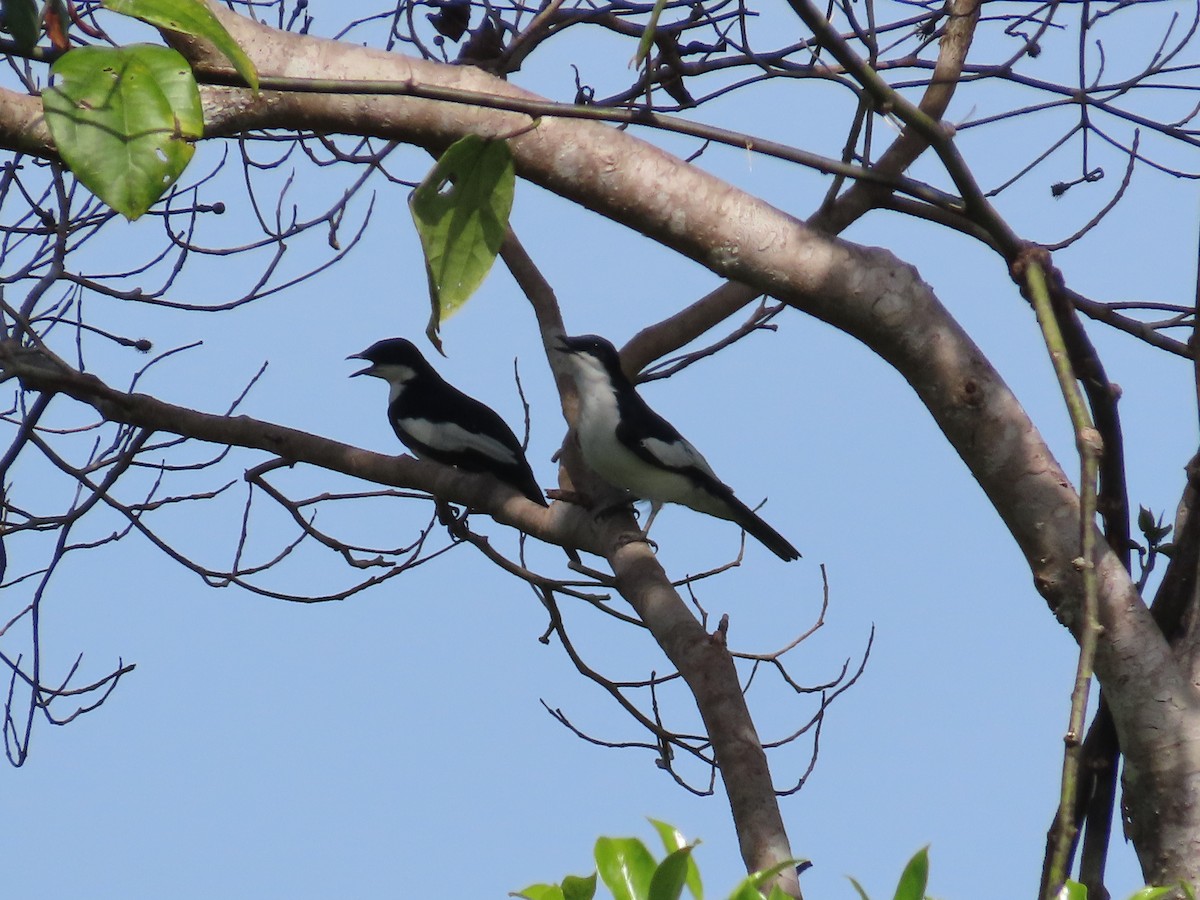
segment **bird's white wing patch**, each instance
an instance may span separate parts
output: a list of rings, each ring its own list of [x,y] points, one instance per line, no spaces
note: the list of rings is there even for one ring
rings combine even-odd
[[[646,438],[641,441],[641,446],[664,466],[675,469],[695,468],[706,473],[715,479],[716,477],[708,463],[698,450],[685,440],[671,441],[665,441],[655,438]]]
[[[439,451],[447,453],[455,453],[473,450],[506,465],[513,465],[518,462],[512,450],[500,442],[486,435],[469,431],[456,424],[450,423],[435,423],[425,419],[402,419],[400,424],[417,441]]]

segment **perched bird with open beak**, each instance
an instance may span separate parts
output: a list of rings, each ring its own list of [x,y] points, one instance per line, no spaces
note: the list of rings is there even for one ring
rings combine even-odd
[[[546,506],[547,502],[537,483],[520,442],[501,417],[490,408],[447,383],[428,362],[413,343],[403,338],[380,340],[364,351],[347,358],[366,360],[370,366],[352,374],[378,377],[389,384],[388,418],[399,440],[418,457],[477,473],[487,473],[518,491],[533,502]]]

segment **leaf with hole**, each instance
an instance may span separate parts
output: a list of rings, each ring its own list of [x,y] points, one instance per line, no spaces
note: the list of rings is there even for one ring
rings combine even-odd
[[[194,154],[193,141],[202,136],[203,116],[198,89],[187,62],[173,49],[151,45],[134,45],[118,48],[96,47],[75,48],[58,59],[51,69],[57,83],[42,94],[47,123],[63,160],[80,182],[112,208],[132,220],[138,218],[176,181]]]
[[[202,0],[103,0],[104,7],[112,11],[138,19],[156,27],[164,28],[202,38],[209,42],[230,61],[237,73],[257,92],[259,86],[257,70],[249,58],[216,17]]]

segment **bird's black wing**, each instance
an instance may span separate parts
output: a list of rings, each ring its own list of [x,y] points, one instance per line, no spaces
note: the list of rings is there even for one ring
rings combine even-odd
[[[634,392],[620,399],[620,420],[617,426],[617,439],[638,456],[652,465],[676,472],[687,477],[716,502],[718,509],[707,510],[735,522],[784,561],[799,559],[799,551],[734,495],[733,490],[718,478],[702,454],[668,422],[656,413]]]
[[[389,414],[394,429],[402,442],[423,457],[469,471],[490,473],[541,506],[547,505],[519,441],[505,422],[493,409],[443,382],[418,393],[405,391],[392,403]]]
[[[653,410],[635,393],[631,391],[618,398],[619,418],[616,428],[617,439],[632,452],[652,465],[687,476],[702,486],[719,486],[728,490],[717,477],[703,455],[668,422]]]

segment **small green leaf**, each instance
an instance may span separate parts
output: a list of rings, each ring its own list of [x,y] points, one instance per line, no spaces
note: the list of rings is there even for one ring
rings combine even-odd
[[[103,5],[109,10],[138,19],[152,25],[202,38],[213,44],[230,62],[239,75],[257,92],[259,87],[257,70],[249,58],[207,6],[200,0],[103,0]]]
[[[730,895],[729,900],[762,900],[761,889],[764,884],[772,879],[784,870],[808,864],[808,860],[796,859],[790,859],[779,863],[767,869],[751,874],[735,888],[734,893]],[[777,886],[773,886],[772,890],[773,894]]]
[[[616,838],[600,837],[596,843],[594,853],[599,876],[613,894],[614,900],[647,900],[651,880],[657,867],[655,860],[643,843],[635,838]]]
[[[1087,900],[1087,890],[1085,886],[1080,883],[1071,880],[1067,880],[1062,887],[1056,896],[1055,900]]]
[[[506,233],[515,185],[515,172],[511,153],[506,142],[467,135],[448,148],[410,198],[410,209],[423,247],[430,284],[432,312],[427,333],[436,346],[440,322],[452,315],[476,290],[490,270]]]
[[[762,894],[754,884],[748,879],[740,883],[729,896],[728,900],[762,900]]]
[[[649,820],[657,832],[667,852],[671,853],[688,845],[683,835],[673,825],[651,818]],[[693,856],[688,854],[686,882],[689,890],[695,900],[703,900],[703,888],[698,866]],[[694,847],[701,842],[697,841],[690,846]]]
[[[671,853],[657,866],[652,877],[648,894],[648,900],[679,900],[687,880],[688,863],[691,858],[691,848],[686,846]]]
[[[656,830],[667,852],[671,853],[688,845],[681,832],[668,823],[652,818],[647,819]]]
[[[861,900],[871,900],[857,880],[852,877],[848,876],[847,877],[858,894]]]
[[[4,0],[0,5],[0,11],[2,11],[4,28],[9,32],[20,50],[27,53],[33,50],[37,43],[40,33],[39,15],[34,0]]]
[[[630,64],[634,68],[639,68],[647,57],[653,42],[659,19],[665,7],[666,0],[657,0],[652,10],[649,21],[641,36],[636,53]]]
[[[928,846],[918,851],[910,860],[903,871],[894,896],[895,900],[924,900],[928,876]]]
[[[592,900],[595,894],[597,883],[597,877],[595,872],[588,877],[570,876],[565,877],[562,884],[562,891],[564,900]]]
[[[1170,886],[1146,886],[1133,894],[1128,900],[1160,900],[1160,898],[1168,897],[1174,894],[1176,887]]]
[[[62,55],[50,69],[58,82],[41,95],[48,125],[62,158],[81,183],[111,207],[132,220],[140,217],[178,178],[194,154],[193,142],[203,134],[203,116],[198,89],[186,61],[176,51],[160,46],[135,44],[119,48],[95,47],[76,48]]]
[[[751,875],[750,880],[757,886],[761,886],[774,877],[786,869],[792,868],[799,869],[804,869],[811,867],[811,863],[808,859],[792,858],[776,864],[765,870],[760,871]]]
[[[513,897],[524,898],[524,900],[564,900],[564,891],[559,885],[537,884],[528,887],[522,891],[514,893],[510,892],[509,896]]]

